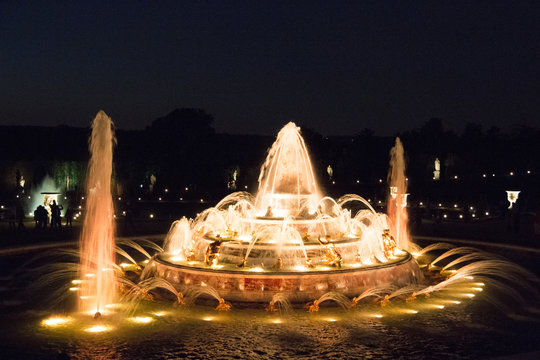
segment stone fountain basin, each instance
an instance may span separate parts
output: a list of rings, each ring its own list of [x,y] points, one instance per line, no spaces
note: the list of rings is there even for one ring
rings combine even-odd
[[[186,263],[180,264],[169,261],[165,255],[156,255],[148,265],[154,267],[156,277],[168,280],[178,291],[184,291],[191,286],[209,286],[215,288],[221,297],[234,302],[269,302],[276,293],[284,293],[291,302],[307,302],[317,299],[327,292],[334,291],[349,297],[357,296],[367,289],[384,285],[388,286],[393,285],[401,287],[416,283],[423,279],[423,275],[416,261],[410,254],[406,254],[387,263],[357,267],[332,268],[328,270],[288,271],[276,270],[265,270],[253,271],[253,268],[241,269],[212,268],[197,262],[192,265]]]

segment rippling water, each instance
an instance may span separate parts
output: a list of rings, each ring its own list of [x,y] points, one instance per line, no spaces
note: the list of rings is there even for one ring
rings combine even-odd
[[[477,304],[473,302],[439,310],[429,310],[409,315],[385,315],[382,319],[370,316],[378,307],[372,306],[365,310],[344,312],[333,309],[322,309],[320,313],[312,315],[297,311],[287,316],[280,316],[250,309],[246,310],[239,309],[226,313],[215,312],[212,308],[200,306],[189,309],[170,310],[165,316],[152,315],[155,310],[147,309],[139,314],[152,317],[153,321],[146,324],[138,324],[124,318],[110,321],[114,329],[107,333],[91,334],[84,331],[94,320],[73,319],[68,325],[51,328],[40,323],[51,313],[28,311],[21,314],[7,313],[2,314],[3,342],[1,357],[7,359],[62,358],[85,359],[89,358],[110,359],[172,359],[181,358],[196,359],[265,358],[272,359],[301,358],[310,359],[333,358],[337,359],[358,358],[390,359],[401,358],[492,358],[498,356],[535,352],[540,355],[540,319],[516,320],[491,311],[486,304]]]
[[[71,321],[65,325],[56,327],[43,326],[42,321],[55,313],[48,310],[37,310],[41,299],[21,296],[25,284],[5,278],[0,287],[0,359],[7,359],[235,359],[323,359],[348,359],[357,358],[390,359],[402,358],[427,359],[468,359],[506,357],[540,359],[540,308],[510,308],[511,315],[507,315],[489,304],[489,289],[478,293],[473,299],[459,297],[459,292],[450,292],[419,299],[413,303],[394,301],[384,308],[372,303],[363,303],[361,308],[345,311],[335,308],[321,308],[319,313],[311,314],[299,309],[287,315],[265,312],[261,309],[242,309],[235,307],[230,312],[220,313],[212,309],[218,304],[200,305],[184,308],[174,308],[169,304],[156,302],[140,308],[134,316],[149,316],[152,321],[148,323],[136,323],[124,316],[117,315],[98,322],[115,327],[108,333],[88,333],[83,330],[97,323],[89,317],[73,315]],[[538,258],[518,261],[530,268],[535,268]],[[0,267],[13,268],[6,260]],[[449,299],[460,300],[460,304],[448,303]],[[12,263],[20,263],[22,259],[12,258]],[[446,304],[443,309],[436,308],[436,304]],[[374,317],[382,313],[382,318]]]

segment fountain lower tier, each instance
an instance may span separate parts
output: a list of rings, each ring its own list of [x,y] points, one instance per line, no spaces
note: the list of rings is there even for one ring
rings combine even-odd
[[[424,278],[416,260],[408,253],[397,259],[381,264],[342,268],[329,268],[329,270],[311,269],[304,271],[287,271],[255,269],[239,269],[235,270],[214,268],[206,266],[200,262],[177,264],[169,261],[166,256],[158,255],[152,259],[149,265],[154,268],[156,277],[167,280],[180,291],[193,286],[210,286],[216,289],[222,297],[229,301],[240,302],[269,302],[276,293],[284,293],[291,302],[307,302],[318,298],[327,292],[334,291],[350,297],[357,296],[367,289],[379,286],[396,286],[401,287],[416,283]]]

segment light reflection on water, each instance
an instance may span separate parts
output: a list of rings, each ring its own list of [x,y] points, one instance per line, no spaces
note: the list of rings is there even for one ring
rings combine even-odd
[[[83,330],[97,323],[89,317],[72,316],[73,320],[63,326],[53,329],[42,325],[43,314],[28,313],[23,316],[3,315],[3,336],[9,341],[3,341],[3,355],[18,354],[12,358],[32,359],[37,357],[56,358],[60,353],[76,359],[93,358],[105,359],[138,358],[152,359],[189,357],[202,358],[306,358],[310,359],[358,357],[389,358],[403,357],[428,358],[478,358],[540,350],[540,346],[534,339],[540,330],[539,322],[519,322],[510,320],[500,313],[494,314],[486,308],[482,309],[471,301],[465,305],[448,305],[444,310],[429,308],[429,304],[437,303],[437,299],[430,298],[413,309],[424,308],[417,313],[408,313],[413,304],[390,305],[384,309],[374,305],[347,312],[332,308],[321,308],[320,313],[310,314],[298,309],[289,314],[266,313],[257,309],[235,309],[226,313],[215,312],[210,307],[196,306],[191,308],[169,309],[154,306],[139,310],[135,317],[149,317],[153,321],[137,322],[131,317],[119,317],[99,319],[99,324],[115,326],[111,332],[90,334]],[[383,318],[372,317],[378,312],[385,314]]]

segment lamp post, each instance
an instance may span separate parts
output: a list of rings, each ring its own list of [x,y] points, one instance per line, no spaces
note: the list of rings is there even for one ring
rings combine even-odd
[[[508,190],[506,191],[507,195],[507,199],[511,205],[507,208],[510,209],[514,206],[512,205],[517,202],[520,191],[514,191]]]

